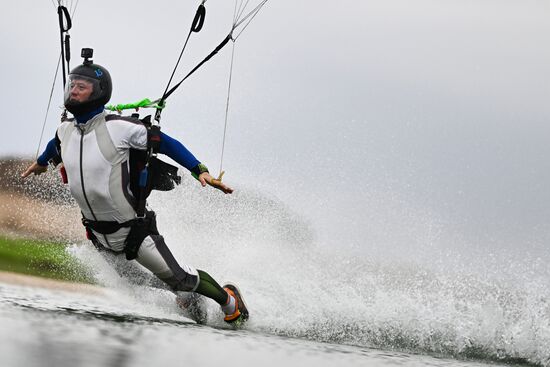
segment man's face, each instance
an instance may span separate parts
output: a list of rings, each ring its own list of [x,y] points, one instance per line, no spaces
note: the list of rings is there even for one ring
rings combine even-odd
[[[91,82],[81,79],[75,79],[70,81],[70,86],[69,84],[70,92],[70,100],[82,103],[88,100],[93,91],[93,85]]]

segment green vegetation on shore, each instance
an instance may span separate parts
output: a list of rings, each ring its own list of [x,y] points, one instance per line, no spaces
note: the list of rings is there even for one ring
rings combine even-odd
[[[85,267],[68,253],[64,245],[57,243],[45,241],[28,239],[13,239],[0,236],[0,270],[20,273],[62,280],[66,280],[87,283],[93,283],[92,277]]]

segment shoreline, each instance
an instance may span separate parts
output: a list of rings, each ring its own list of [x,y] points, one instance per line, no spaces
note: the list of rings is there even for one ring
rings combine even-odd
[[[96,294],[104,294],[105,288],[95,285],[52,279],[12,272],[4,271],[0,271],[0,283],[19,286],[43,288],[79,293]]]

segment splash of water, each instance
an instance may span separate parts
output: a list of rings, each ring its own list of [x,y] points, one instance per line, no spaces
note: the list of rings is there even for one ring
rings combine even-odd
[[[534,259],[506,259],[489,256],[475,260],[463,258],[457,254],[436,254],[433,263],[367,257],[336,249],[332,252],[319,245],[312,225],[295,214],[283,203],[258,191],[243,189],[231,196],[224,196],[212,190],[202,190],[194,183],[184,181],[183,187],[172,193],[156,195],[151,203],[158,213],[159,229],[177,258],[209,273],[221,282],[231,280],[238,283],[244,292],[251,312],[250,329],[265,332],[320,341],[435,354],[455,357],[527,362],[542,365],[550,365],[550,286],[548,272],[543,261]],[[104,284],[129,290],[131,286],[108,269],[108,265],[91,252],[76,250],[76,256],[96,259],[92,266],[98,268]],[[152,308],[173,309],[153,293],[145,297],[142,290],[135,297]]]

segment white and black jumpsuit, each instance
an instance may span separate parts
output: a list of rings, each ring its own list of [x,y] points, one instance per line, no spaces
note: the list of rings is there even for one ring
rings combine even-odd
[[[84,123],[73,121],[65,121],[57,128],[57,143],[60,147],[62,160],[64,164],[71,193],[81,210],[84,218],[93,221],[126,222],[136,218],[135,201],[129,189],[129,161],[130,149],[146,150],[147,144],[147,128],[137,120],[119,117],[101,112]],[[171,287],[175,291],[195,291],[214,299],[222,306],[226,304],[229,295],[207,273],[187,265],[178,263],[160,235],[150,234],[142,241],[135,260],[142,265]],[[106,249],[116,252],[123,252],[130,227],[122,228],[111,234],[92,233],[95,237]]]

